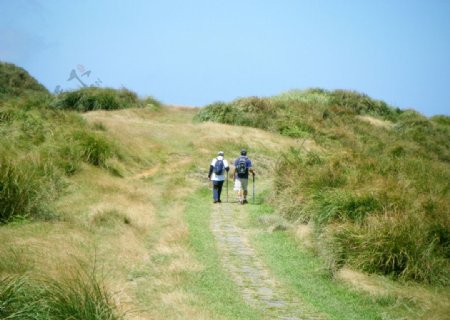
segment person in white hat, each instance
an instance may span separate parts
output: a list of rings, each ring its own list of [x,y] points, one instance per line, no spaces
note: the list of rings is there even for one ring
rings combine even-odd
[[[213,199],[214,203],[221,203],[221,198],[220,200],[223,185],[225,180],[225,172],[229,172],[229,166],[228,161],[224,159],[224,151],[219,151],[217,157],[212,160],[209,170],[208,179],[212,181],[213,187]]]

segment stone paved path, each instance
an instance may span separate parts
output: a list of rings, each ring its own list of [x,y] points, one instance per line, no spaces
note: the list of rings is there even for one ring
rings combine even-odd
[[[211,220],[211,228],[216,239],[224,268],[230,273],[233,279],[239,287],[245,301],[255,308],[263,311],[263,314],[267,315],[267,319],[282,319],[286,320],[303,319],[325,319],[324,316],[313,312],[299,301],[294,301],[291,296],[279,285],[269,272],[250,244],[247,233],[241,228],[239,228],[232,214],[238,211],[242,211],[242,207],[237,204],[229,203],[223,203],[219,205],[214,205]]]

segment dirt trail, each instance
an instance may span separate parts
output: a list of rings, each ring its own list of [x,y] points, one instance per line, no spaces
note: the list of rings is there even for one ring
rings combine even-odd
[[[268,319],[325,319],[324,316],[311,311],[309,307],[304,304],[300,301],[294,300],[290,294],[276,281],[250,244],[246,231],[239,227],[234,216],[241,207],[236,204],[224,203],[222,205],[214,205],[211,220],[211,228],[215,237],[221,256],[222,263],[224,268],[231,276],[239,288],[243,297],[246,302],[266,314]]]

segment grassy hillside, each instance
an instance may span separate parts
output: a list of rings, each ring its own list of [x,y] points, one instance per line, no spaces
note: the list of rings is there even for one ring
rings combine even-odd
[[[429,119],[412,110],[400,110],[362,94],[340,90],[331,92],[317,89],[303,91],[294,91],[270,98],[255,97],[238,99],[229,103],[218,102],[201,109],[195,118],[200,121],[213,121],[261,128],[298,139],[298,146],[281,154],[275,172],[273,203],[281,214],[293,221],[308,223],[314,226],[317,243],[315,249],[328,263],[330,268],[335,269],[348,265],[367,271],[389,275],[398,278],[445,284],[450,284],[450,217],[449,213],[450,193],[450,117],[438,116]]]
[[[86,101],[94,105],[95,109],[105,109],[112,106],[116,109],[146,105],[133,92],[122,90],[88,88],[62,94],[56,97],[40,92],[26,93],[0,102],[0,134],[4,137],[0,142],[0,154],[2,165],[0,169],[1,192],[0,203],[0,222],[4,223],[19,217],[45,217],[51,215],[51,204],[63,190],[66,183],[65,178],[78,172],[84,163],[103,168],[117,175],[121,174],[117,163],[128,155],[110,138],[101,125],[90,127],[80,115],[70,110],[89,111]],[[70,99],[76,95],[78,100]]]
[[[80,319],[242,319],[270,317],[267,313],[248,304],[225,269],[210,226],[212,207],[207,171],[210,160],[221,149],[231,160],[242,147],[247,147],[258,171],[256,205],[246,206],[223,203],[234,211],[237,225],[255,248],[254,254],[267,264],[267,273],[294,298],[305,301],[313,311],[333,319],[442,319],[448,312],[449,301],[448,287],[413,284],[404,285],[381,277],[375,277],[344,268],[332,278],[320,259],[300,247],[307,242],[335,269],[344,264],[361,267],[355,260],[361,249],[355,244],[347,254],[341,248],[347,243],[363,239],[355,233],[370,230],[373,222],[396,221],[388,212],[401,204],[420,209],[423,197],[433,191],[428,213],[430,218],[418,228],[422,233],[434,220],[435,234],[446,234],[438,222],[441,208],[446,208],[439,190],[447,170],[445,139],[435,145],[429,144],[445,133],[432,130],[449,126],[448,117],[425,118],[413,112],[401,112],[380,102],[366,108],[330,105],[331,93],[320,90],[291,93],[268,99],[250,98],[223,105],[228,110],[213,109],[224,116],[245,115],[247,127],[208,122],[194,123],[196,109],[163,106],[153,98],[141,99],[129,90],[89,88],[54,96],[45,91],[21,90],[0,97],[0,243],[0,319],[57,319],[73,317]],[[361,152],[376,152],[377,142],[362,148],[364,142],[377,138],[409,142],[395,151],[396,171],[391,170],[391,158],[386,157],[387,168],[384,176],[373,159],[365,164],[373,185],[381,187],[373,195],[358,177],[359,162],[366,161]],[[418,153],[425,164],[442,165],[441,178],[436,174],[436,187],[431,189],[426,171],[413,177],[421,178],[422,188],[410,205],[405,195],[414,194],[408,188],[417,182],[407,175],[412,160],[401,166],[401,159],[410,159],[410,152]],[[385,175],[397,179],[405,185],[393,208],[379,201]],[[304,230],[303,225],[290,224],[274,213],[272,207],[293,221],[308,222],[316,226],[314,238],[298,242],[297,230]],[[340,210],[321,216],[319,204],[330,200]],[[437,249],[444,241],[437,237],[429,253],[431,266],[436,265]],[[412,139],[424,129],[435,132],[426,143]],[[268,232],[268,221],[279,222],[286,231]],[[445,276],[435,274],[426,281],[444,283]],[[333,187],[320,187],[335,175]],[[382,200],[396,194],[392,185]],[[353,216],[347,217],[349,208],[359,208]],[[404,235],[402,228],[384,228]],[[209,113],[211,108],[204,108],[197,117]],[[257,123],[263,130],[248,127]],[[366,104],[373,100],[362,96]],[[351,188],[355,180],[359,187]],[[230,201],[235,198],[230,189]]]
[[[91,257],[97,253],[81,248],[89,243],[95,244],[95,235],[80,231],[85,229],[86,216],[72,212],[68,215],[61,204],[67,202],[67,194],[73,193],[75,177],[94,171],[108,177],[120,177],[127,171],[126,167],[146,163],[145,158],[138,155],[131,157],[124,145],[117,143],[100,123],[88,123],[77,111],[86,111],[94,109],[115,109],[135,107],[153,109],[160,108],[160,103],[153,99],[140,100],[132,91],[95,88],[82,89],[53,96],[24,70],[10,64],[0,63],[0,173],[0,238],[2,242],[0,269],[0,318],[17,319],[57,319],[75,317],[82,319],[115,319],[120,317],[109,289],[104,286],[101,273],[94,269],[99,262]],[[64,235],[76,233],[83,240],[79,244]],[[116,213],[118,221],[129,220],[120,213]]]
[[[41,84],[35,79],[28,74],[28,72],[21,68],[9,63],[1,62],[0,60],[0,100],[4,99],[9,97],[20,96],[30,93],[44,93],[49,94],[48,90]]]

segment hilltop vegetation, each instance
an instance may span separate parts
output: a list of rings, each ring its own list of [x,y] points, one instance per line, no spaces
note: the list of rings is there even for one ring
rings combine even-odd
[[[25,95],[29,93],[40,93],[49,94],[48,90],[41,84],[35,79],[28,74],[24,69],[9,63],[0,62],[0,100],[5,98],[17,96],[21,96]]]
[[[143,100],[139,99],[136,93],[124,88],[118,90],[110,88],[106,88],[88,87],[73,91],[63,92],[56,97],[51,106],[58,109],[75,110],[75,111],[84,112],[98,110],[114,110],[137,107],[150,107],[154,109],[157,109],[161,107],[161,103],[155,99],[150,97]]]
[[[389,275],[393,277],[435,283],[450,284],[450,217],[448,213],[450,200],[450,117],[438,116],[429,119],[412,110],[400,110],[360,93],[339,90],[331,92],[319,89],[293,91],[270,98],[255,97],[238,99],[229,103],[220,102],[214,103],[200,110],[195,118],[200,121],[212,121],[261,128],[299,139],[299,146],[282,154],[275,170],[273,204],[282,215],[293,221],[314,225],[316,241],[315,251],[325,259],[332,270],[348,265],[367,271]],[[315,148],[305,148],[306,141],[315,141]]]

